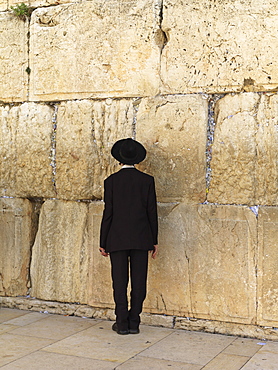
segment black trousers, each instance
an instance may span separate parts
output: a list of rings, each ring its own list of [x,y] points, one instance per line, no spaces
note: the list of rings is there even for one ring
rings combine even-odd
[[[146,287],[148,264],[148,251],[142,250],[123,250],[110,253],[111,267],[113,286],[113,292],[115,304],[115,308],[116,320],[119,330],[136,329],[139,327],[140,321],[140,314],[142,310],[143,303],[146,296]],[[128,309],[127,288],[129,280],[129,269],[130,271],[131,282],[130,303],[130,309]]]

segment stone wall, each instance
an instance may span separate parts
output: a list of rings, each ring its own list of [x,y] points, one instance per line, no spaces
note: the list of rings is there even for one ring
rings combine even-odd
[[[146,146],[148,157],[138,168],[155,176],[158,199],[160,255],[149,266],[148,294],[144,308],[145,314],[177,316],[180,327],[221,331],[220,326],[225,322],[225,332],[251,334],[250,327],[278,327],[278,275],[277,271],[278,209],[278,68],[276,27],[278,15],[278,6],[275,0],[188,0],[106,0],[72,1],[30,0],[28,4],[32,9],[31,18],[19,19],[10,11],[10,7],[22,2],[0,0],[0,292],[3,304],[10,304],[8,299],[18,302],[16,297],[83,306],[89,308],[104,310],[113,308],[109,260],[101,257],[98,251],[99,228],[103,209],[103,180],[119,167],[110,154],[113,143],[120,138],[134,137]]]

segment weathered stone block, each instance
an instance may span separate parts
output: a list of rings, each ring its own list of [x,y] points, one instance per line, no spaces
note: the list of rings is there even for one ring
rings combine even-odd
[[[25,103],[21,105],[12,107],[6,106],[0,106],[0,150],[2,159],[0,162],[0,181],[1,195],[7,196],[30,197],[51,197],[55,196],[52,180],[52,169],[50,165],[52,125],[53,108],[49,106],[32,103]]]
[[[261,96],[258,108],[257,122],[256,147],[257,154],[256,159],[257,159],[256,168],[256,204],[269,205],[278,205],[278,193],[277,191],[278,179],[278,118],[277,114],[278,108],[278,95],[266,94]]]
[[[186,96],[174,96],[160,97],[149,99],[143,99],[139,106],[137,118],[136,133],[136,138],[145,145],[148,153],[147,158],[142,164],[140,168],[155,176],[158,200],[164,202],[168,202],[184,200],[187,202],[195,203],[204,201],[206,196],[206,184],[205,180],[206,170],[206,159],[205,155],[206,147],[207,117],[207,100],[199,95],[190,95]]]
[[[190,313],[190,281],[188,259],[187,260],[185,238],[186,238],[184,221],[182,213],[181,206],[177,204],[159,204],[158,210],[159,214],[159,253],[157,259],[149,261],[148,291],[146,300],[144,304],[144,311],[154,313],[162,313],[170,315],[180,314],[180,312],[186,313]]]
[[[278,82],[278,64],[277,60],[278,40],[275,25],[277,21],[278,13],[276,0],[268,0],[264,1],[252,0],[217,1],[195,0],[185,2],[181,0],[165,0],[163,4],[163,17],[162,28],[167,35],[168,41],[162,52],[162,80],[164,84],[163,93],[184,93],[200,91],[204,91],[212,93],[230,91],[263,91],[276,89]]]
[[[278,334],[276,328],[266,327],[260,327],[255,325],[251,325],[235,323],[216,321],[200,319],[196,319],[181,317],[176,317],[175,324],[175,329],[181,329],[193,331],[200,331],[205,332],[216,333],[226,335],[232,335],[242,337],[252,337],[258,339],[265,340],[265,339],[277,341],[278,339]]]
[[[212,158],[211,163],[212,177],[209,190],[208,198],[210,202],[229,204],[255,204],[274,205],[278,204],[277,184],[278,180],[278,154],[277,143],[278,139],[277,124],[278,95],[260,95],[252,93],[245,93],[240,95],[227,95],[216,103],[216,123],[214,139],[212,147]]]
[[[131,97],[151,95],[157,95],[159,86],[159,67],[161,40],[159,0],[121,1],[117,0],[89,1],[38,9],[33,12],[31,23],[30,50],[31,83],[30,100],[59,100],[94,97]]]
[[[114,308],[112,284],[110,262],[110,258],[103,257],[99,252],[99,244],[100,226],[103,212],[104,204],[103,202],[94,202],[89,205],[88,234],[88,241],[89,245],[88,249],[90,254],[89,279],[90,283],[88,289],[88,304],[97,307]]]
[[[4,11],[7,10],[8,5],[8,1],[6,0],[0,0],[0,11]]]
[[[27,200],[20,199],[0,198],[0,295],[8,296],[25,295],[27,294],[29,282],[29,269],[32,243],[33,241],[35,229],[35,221],[33,209],[31,202]]]
[[[18,19],[8,12],[0,13],[0,56],[1,54],[0,63],[0,101],[9,102],[17,102],[26,100],[27,96],[28,74],[25,69],[28,67],[28,39],[27,35],[28,31],[28,24]],[[6,8],[8,2],[2,2],[2,6],[0,3],[0,8]]]
[[[110,151],[114,142],[122,138],[132,136],[134,109],[132,100],[117,100],[108,99],[94,102],[88,100],[64,102],[58,107],[57,124],[56,147],[56,183],[57,197],[65,199],[83,199],[102,198],[103,194],[103,183],[104,179],[119,167],[117,162],[111,155]]]
[[[53,0],[29,0],[29,1],[24,3],[28,4],[31,8],[36,8],[40,7],[53,5],[57,5],[57,1]],[[9,7],[11,6],[15,6],[22,3],[22,0],[9,0]],[[77,2],[77,0],[73,1],[67,0],[59,0],[59,4],[61,4]]]
[[[252,93],[238,95],[228,95],[218,101],[215,109],[216,115],[216,125],[212,150],[212,158],[211,163],[212,177],[209,190],[208,199],[211,202],[234,204],[254,204],[255,200],[256,159],[256,148],[255,137],[257,128],[256,111],[259,100],[259,96]]]
[[[200,206],[197,211],[198,223],[194,225],[189,233],[193,239],[192,248],[188,254],[189,261],[192,261],[190,277],[191,283],[192,310],[195,317],[242,323],[254,323],[256,316],[256,279],[255,262],[257,239],[257,229],[256,216],[249,208],[232,206]],[[198,243],[196,246],[196,234]]]
[[[149,312],[171,314],[224,321],[250,324],[255,322],[256,316],[256,290],[255,251],[257,243],[256,217],[248,207],[180,204],[178,205],[163,205],[160,209],[160,256],[150,265],[149,284],[149,289],[144,309]]]
[[[88,207],[85,203],[48,200],[42,206],[40,215],[38,231],[32,252],[31,273],[31,282],[32,284],[31,295],[38,298],[63,302],[73,302],[86,303],[88,291],[88,264],[89,254],[87,248],[86,236],[87,234],[86,228],[88,213]]]
[[[258,252],[258,324],[264,326],[278,326],[278,284],[278,272],[277,268],[278,258],[278,208],[270,207],[259,207],[258,224],[258,247],[259,245]]]

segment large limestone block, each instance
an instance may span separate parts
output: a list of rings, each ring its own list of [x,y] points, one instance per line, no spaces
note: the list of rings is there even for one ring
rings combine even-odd
[[[158,257],[150,267],[149,290],[145,306],[146,311],[217,320],[242,323],[254,323],[256,316],[256,288],[255,251],[257,243],[256,217],[248,207],[205,205],[192,205],[180,204],[175,206],[165,205],[164,211],[160,213],[160,253]]]
[[[52,120],[53,114],[53,108],[46,105],[31,103],[25,103],[21,105],[12,107],[6,106],[0,106],[0,150],[1,154],[0,169],[0,181],[1,195],[9,196],[28,197],[53,197],[55,194],[52,179],[52,171],[50,155],[51,151]]]
[[[24,22],[15,17],[9,12],[0,13],[0,82],[0,101],[9,102],[14,102],[25,101],[27,98],[28,74],[25,69],[28,67],[28,27],[27,22]],[[2,7],[6,7],[7,3],[3,2],[0,6],[0,12]]]
[[[161,313],[171,315],[178,315],[182,313],[188,314],[191,310],[190,285],[189,266],[189,262],[187,254],[186,235],[186,226],[184,223],[183,211],[181,206],[177,204],[159,204],[158,210],[159,218],[159,252],[158,257],[154,260],[150,258],[149,267],[147,297],[144,306],[144,312]]]
[[[32,244],[35,230],[35,219],[32,205],[30,201],[22,199],[0,198],[0,295],[9,296],[26,295],[28,290],[29,282],[29,270]]]
[[[38,231],[32,252],[31,273],[31,295],[40,299],[64,302],[73,302],[86,303],[88,291],[88,266],[89,254],[87,248],[88,244],[86,240],[87,231],[86,229],[88,213],[88,207],[85,203],[77,202],[71,202],[52,200],[47,200],[42,206],[40,215]]]
[[[33,12],[31,22],[30,51],[31,83],[30,100],[62,100],[76,98],[101,97],[131,97],[157,94],[159,85],[159,72],[160,50],[162,36],[159,28],[160,16],[160,0],[142,0],[138,1],[114,0],[109,1],[101,0],[93,0],[58,6],[38,9]]]
[[[76,2],[79,0],[72,1],[74,0],[59,0],[59,2],[58,2],[55,0],[28,0],[30,1],[24,3],[28,5],[28,6],[34,9],[40,7],[54,5],[70,3]],[[15,6],[22,3],[22,0],[9,0],[9,7],[11,6]]]
[[[278,15],[278,8],[275,0],[219,1],[195,0],[188,1],[178,0],[164,0],[163,5],[163,17],[162,28],[167,35],[169,41],[162,51],[162,79],[164,86],[163,93],[177,93],[203,91],[212,93],[230,91],[262,91],[276,89],[278,81],[278,63],[277,59],[278,41],[276,30]]]
[[[171,213],[176,206],[172,204],[158,204],[159,220],[159,236],[160,250],[158,259],[149,261],[148,291],[146,300],[144,306],[144,311],[149,312],[173,314],[177,314],[190,311],[189,279],[188,270],[188,263],[184,249],[184,235],[181,236],[180,230],[184,228],[182,218],[171,217]],[[114,307],[110,262],[108,258],[102,257],[99,252],[99,232],[103,209],[103,203],[94,204],[94,202],[90,204],[89,212],[88,237],[92,257],[90,260],[90,279],[89,296],[88,305],[100,307]],[[176,232],[170,232],[174,227]],[[174,243],[176,248],[171,248]]]
[[[278,207],[260,207],[258,219],[259,220],[258,237],[258,296],[258,324],[264,326],[271,326],[278,327],[278,272],[277,268],[278,258]]]
[[[257,129],[256,111],[259,100],[258,94],[248,93],[240,95],[228,95],[217,102],[215,113],[216,113],[216,125],[212,150],[212,158],[211,163],[212,177],[208,197],[209,202],[244,204],[254,204],[255,200],[256,158],[256,148],[255,137]]]
[[[256,191],[257,204],[270,205],[278,205],[278,194],[277,190],[278,186],[278,117],[277,113],[278,109],[278,94],[270,95],[266,94],[261,96],[260,103],[258,109],[258,128],[256,137],[257,153],[256,182],[257,186]]]
[[[131,137],[133,133],[133,125],[134,109],[132,100],[117,100],[108,99],[94,102],[89,100],[65,102],[60,105],[58,110],[57,121],[56,150],[56,183],[57,197],[65,199],[89,199],[96,198],[100,199],[103,195],[103,180],[112,172],[118,169],[118,164],[114,158],[110,155],[111,148],[115,141],[127,137]]]
[[[7,10],[8,5],[8,1],[6,0],[0,0],[0,12],[3,11]]]
[[[99,243],[100,227],[104,206],[104,202],[92,202],[89,206],[88,231],[88,241],[89,245],[88,249],[90,254],[89,281],[90,282],[88,290],[88,304],[95,307],[114,308],[112,284],[110,263],[110,259],[102,256],[99,252]]]
[[[256,274],[255,263],[257,239],[257,222],[255,214],[248,207],[226,206],[199,206],[198,211],[198,224],[193,225],[191,232],[192,242],[189,258],[192,262],[191,269],[191,282],[192,310],[195,317],[242,323],[254,323],[256,316]]]
[[[278,142],[277,119],[278,95],[260,95],[252,93],[245,93],[238,95],[227,95],[217,102],[215,111],[216,115],[216,124],[212,152],[211,168],[212,172],[212,177],[209,189],[208,201],[227,204],[255,204],[274,205],[278,204],[277,184],[278,180]]]
[[[206,149],[207,121],[207,100],[200,95],[188,95],[186,96],[171,96],[143,99],[139,106],[137,118],[136,133],[136,138],[145,145],[148,153],[147,158],[141,165],[141,169],[155,176],[158,200],[164,202],[168,202],[184,200],[188,202],[204,202],[206,195],[206,159],[205,155]]]

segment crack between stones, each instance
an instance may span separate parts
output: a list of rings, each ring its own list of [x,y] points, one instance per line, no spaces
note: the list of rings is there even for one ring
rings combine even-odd
[[[214,138],[214,134],[216,125],[215,118],[215,105],[217,101],[225,96],[225,94],[213,94],[208,97],[208,116],[207,133],[206,154],[206,197],[205,204],[207,201],[207,197],[209,192],[210,184],[212,176],[211,162],[212,158],[212,149]]]
[[[258,215],[259,209],[259,205],[253,205],[248,208],[255,214],[256,218],[256,245],[254,254],[255,284],[255,317],[254,319],[256,326],[258,321],[259,298],[258,285],[258,266],[259,234],[259,220]],[[257,180],[258,156],[258,141],[257,139],[259,127],[260,124],[258,120],[258,115],[259,107],[262,102],[262,98],[263,94],[259,93],[259,98],[254,108],[254,118],[256,123],[255,140],[255,156],[254,161],[255,185],[255,189],[254,200],[258,199],[257,196],[257,191],[258,187]],[[248,225],[249,227],[249,222]]]
[[[161,292],[160,295],[165,311],[167,311],[167,308],[166,303],[163,297],[163,295]]]
[[[258,115],[259,107],[262,101],[262,94],[259,94],[259,98],[255,106],[254,107],[254,112],[253,116],[256,123],[256,127],[254,141],[255,139],[255,157],[253,162],[254,164],[253,171],[254,175],[254,179],[255,187],[253,196],[255,201],[257,198],[257,194],[258,184],[257,177],[258,157],[258,141],[257,139],[259,126]],[[250,206],[250,209],[257,215],[254,211],[255,211],[255,207],[253,210]]]
[[[162,53],[164,48],[168,42],[169,38],[167,34],[163,29],[162,25],[163,19],[163,11],[164,5],[163,0],[159,0],[155,3],[154,7],[156,11],[157,9],[158,19],[158,27],[154,32],[154,38],[155,42],[159,48],[160,49],[159,58],[159,72],[158,70],[160,80],[163,85],[162,76],[162,67],[161,63],[162,57]]]
[[[57,196],[56,179],[56,144],[57,124],[58,105],[54,103],[54,112],[52,118],[52,127],[51,142],[50,157],[50,161],[51,159],[50,165],[52,168],[52,182],[55,195],[56,196]]]
[[[32,287],[31,270],[31,266],[33,255],[33,249],[37,235],[39,228],[39,220],[40,216],[41,208],[44,202],[43,198],[39,198],[35,197],[37,198],[28,198],[28,199],[31,203],[33,208],[32,215],[32,237],[30,245],[30,254],[29,263],[28,274],[27,289],[28,289],[27,293],[27,297],[30,297],[30,295]]]
[[[27,87],[26,96],[26,100],[29,101],[30,89],[30,75],[31,71],[30,66],[30,17],[28,20],[27,43],[27,67],[25,70],[28,76],[27,81]]]
[[[29,12],[24,21],[25,23],[27,20],[27,35],[26,33],[27,39],[27,66],[25,70],[28,76],[27,80],[26,99],[27,103],[29,101],[30,89],[30,76],[31,72],[30,63],[30,30],[31,18],[32,12],[36,9],[32,7],[29,7]]]
[[[190,311],[191,315],[193,315],[193,310],[192,293],[192,289],[191,276],[189,268],[190,266],[190,260],[187,254],[186,249],[184,249],[185,257],[187,262],[188,274],[189,293],[189,297]]]
[[[137,122],[137,115],[142,98],[135,98],[133,101],[133,113],[132,130],[132,137],[135,141],[136,138]]]

